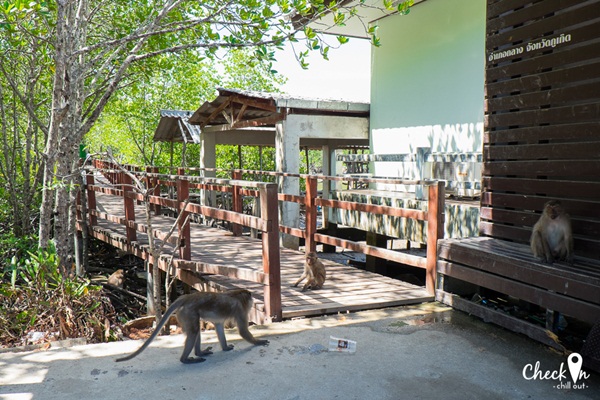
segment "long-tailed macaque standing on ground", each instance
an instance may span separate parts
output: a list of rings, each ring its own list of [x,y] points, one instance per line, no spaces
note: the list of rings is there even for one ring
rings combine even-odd
[[[110,275],[107,282],[112,285],[122,288],[124,283],[125,277],[123,269],[119,269],[114,272],[114,273]]]
[[[302,289],[303,292],[310,288],[311,289],[321,289],[325,281],[326,277],[326,273],[325,268],[323,264],[318,258],[316,252],[309,252],[306,257],[303,274],[293,286],[297,287],[302,280],[306,278],[307,280]]]
[[[248,328],[248,314],[252,305],[251,293],[244,289],[237,289],[222,293],[198,292],[181,296],[170,306],[152,334],[140,348],[130,355],[116,360],[117,362],[129,360],[140,354],[155,338],[169,319],[170,315],[177,311],[177,319],[186,337],[183,351],[180,359],[181,363],[196,363],[205,361],[204,356],[212,354],[211,346],[202,352],[201,348],[200,318],[213,323],[223,352],[232,350],[234,346],[227,344],[224,328],[224,324],[228,321],[235,321],[239,333],[243,339],[255,345],[268,345],[270,341],[255,339]],[[197,358],[188,357],[194,348]]]
[[[544,209],[540,218],[533,228],[531,239],[531,248],[535,257],[540,258],[543,262],[550,263],[560,260],[565,260],[570,263],[573,263],[573,237],[570,216],[565,211],[560,202],[556,200],[551,200],[545,204]]]

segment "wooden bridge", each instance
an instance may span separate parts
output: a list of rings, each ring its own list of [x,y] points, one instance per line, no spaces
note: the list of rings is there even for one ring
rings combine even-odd
[[[165,271],[172,265],[171,273],[185,283],[199,290],[221,290],[233,288],[247,288],[253,292],[255,303],[252,319],[261,323],[290,318],[418,303],[433,300],[437,251],[435,243],[443,233],[443,184],[436,182],[407,182],[411,184],[428,184],[429,208],[425,211],[323,199],[317,196],[317,181],[341,179],[336,177],[302,176],[306,181],[306,195],[277,194],[277,184],[242,180],[240,171],[233,171],[233,179],[224,179],[200,177],[198,169],[179,169],[175,176],[155,168],[122,167],[95,159],[92,167],[86,169],[86,201],[79,214],[79,229],[86,229],[91,236],[151,262],[155,262],[150,253],[148,235],[150,231],[159,244],[166,240],[164,250],[158,261],[159,267]],[[317,233],[317,207],[332,207],[427,221],[428,243],[426,257],[372,246]],[[305,253],[279,247],[280,231],[304,239],[306,252],[315,250],[317,242],[340,247],[425,269],[427,284],[425,288],[349,266],[323,260],[327,270],[327,280],[322,290],[302,292],[291,286],[302,273]],[[301,203],[306,211],[306,227],[302,229],[279,225],[278,208],[280,200]],[[231,199],[230,209],[202,205],[202,198],[208,192],[218,192]],[[243,198],[257,198],[260,205],[258,216],[243,214]],[[194,222],[193,218],[214,219],[230,222],[231,231]],[[257,239],[241,234],[244,227],[258,231]],[[167,214],[182,215],[178,219]]]

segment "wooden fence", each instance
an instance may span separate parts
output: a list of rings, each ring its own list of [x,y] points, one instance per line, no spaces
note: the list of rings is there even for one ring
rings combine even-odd
[[[265,285],[265,310],[272,320],[281,320],[281,306],[279,232],[305,239],[305,252],[315,251],[317,243],[337,246],[373,256],[424,269],[426,273],[426,287],[429,294],[434,294],[436,278],[437,240],[443,237],[444,219],[444,181],[410,181],[394,179],[375,179],[283,174],[268,172],[233,170],[230,179],[211,178],[198,176],[202,170],[195,168],[177,168],[177,174],[165,173],[157,167],[140,167],[128,165],[121,168],[101,160],[93,160],[93,168],[87,169],[86,186],[89,226],[96,226],[98,217],[126,226],[126,239],[128,243],[136,241],[138,232],[148,233],[146,225],[135,221],[134,203],[149,203],[157,215],[165,208],[181,213],[196,215],[229,222],[234,235],[242,235],[243,226],[260,232],[263,251],[263,272],[258,274],[236,273],[235,267],[224,266],[204,271],[256,282]],[[335,208],[419,220],[427,223],[427,256],[422,257],[339,238],[317,232],[317,215],[319,208]],[[350,179],[368,183],[373,182],[410,185],[426,185],[428,193],[428,207],[426,211],[319,198],[317,190],[319,180],[326,184],[331,181],[346,181]],[[278,178],[304,178],[306,190],[304,195],[277,194],[277,184],[240,179],[243,174],[263,174]],[[280,225],[278,214],[279,202],[294,202],[305,206],[306,214],[306,225],[304,229]],[[189,260],[193,244],[190,240],[190,226],[183,215],[177,228],[179,245],[179,257],[172,262],[175,267],[182,266]],[[96,206],[96,192],[123,198],[124,217],[118,217],[99,211]],[[228,205],[202,205],[196,190],[226,194],[231,200]],[[244,198],[257,198],[260,212],[255,216],[244,213]],[[147,191],[146,195],[135,191],[131,176],[137,177]],[[111,183],[110,187],[96,181],[98,171]],[[155,231],[154,236],[160,240],[165,239],[165,233]]]
[[[94,169],[88,171],[86,178],[86,186],[89,221],[90,227],[96,226],[98,217],[126,226],[126,240],[129,245],[137,240],[137,232],[148,233],[146,225],[135,221],[135,202],[147,202],[151,204],[155,213],[161,213],[161,208],[166,207],[183,213],[177,228],[177,243],[170,242],[179,247],[179,258],[172,261],[175,267],[182,267],[191,257],[190,224],[185,214],[195,214],[231,222],[239,226],[245,226],[261,231],[263,255],[263,273],[252,274],[244,273],[242,279],[264,284],[265,313],[274,320],[281,320],[281,300],[280,287],[277,188],[275,184],[262,182],[227,180],[186,176],[184,169],[178,169],[178,175],[159,174],[157,167],[150,167],[143,170],[134,166],[126,166],[121,169],[110,163],[99,160],[93,160]],[[255,193],[261,200],[260,216],[256,217],[237,212],[205,206],[190,201],[190,189],[208,189],[241,194],[242,187],[255,189]],[[102,193],[123,198],[124,218],[118,217],[99,211],[96,207],[96,193]],[[139,176],[148,190],[145,196],[134,191],[132,176]],[[234,269],[223,265],[216,272],[212,266],[208,273],[217,273],[227,276],[239,276]],[[94,170],[99,171],[114,187],[96,184]],[[176,197],[172,199],[162,195],[161,187],[168,193],[170,188],[176,189]],[[160,240],[166,240],[166,232],[154,231],[154,236]],[[160,259],[161,269],[167,269],[164,260]],[[137,253],[143,258],[149,258],[149,254]],[[239,234],[242,230],[235,228],[233,234]]]

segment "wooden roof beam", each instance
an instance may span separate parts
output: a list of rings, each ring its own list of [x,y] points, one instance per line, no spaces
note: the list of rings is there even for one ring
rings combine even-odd
[[[269,116],[257,118],[255,119],[242,121],[232,124],[215,125],[206,127],[206,132],[216,132],[247,128],[252,127],[256,127],[268,125],[272,125],[276,123],[285,119],[286,112],[282,112],[278,113],[275,113]]]
[[[233,122],[233,126],[234,125],[240,121],[241,121],[242,118],[248,106],[248,104],[247,103],[243,103],[241,108],[237,116]]]
[[[274,103],[273,99],[256,99],[238,95],[229,97],[230,101],[264,110],[266,111],[277,112],[277,108]]]
[[[275,113],[269,116],[248,120],[242,121],[238,123],[234,123],[231,127],[233,129],[237,129],[249,127],[254,127],[274,124],[285,119],[287,113],[283,112],[278,112],[280,113]]]
[[[211,120],[219,114],[226,109],[226,108],[231,102],[231,98],[229,98],[226,100],[220,105],[207,117],[205,121],[200,124],[200,127],[203,128],[210,123]]]

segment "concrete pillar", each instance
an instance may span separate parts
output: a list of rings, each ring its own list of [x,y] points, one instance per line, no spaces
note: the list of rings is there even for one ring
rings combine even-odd
[[[344,166],[342,161],[338,161],[337,156],[338,152],[337,149],[332,150],[331,163],[332,175],[341,176],[344,174]],[[331,186],[331,190],[343,190],[343,183],[340,181],[333,181]]]
[[[276,123],[276,136],[275,140],[276,154],[276,168],[277,172],[285,172],[295,174],[299,173],[300,152],[299,143],[299,133],[292,130],[286,129],[286,120]],[[283,202],[280,206],[280,225],[296,228],[299,228],[299,203]],[[293,177],[280,177],[278,181],[278,192],[286,194],[299,195],[299,178]],[[298,249],[299,245],[299,238],[285,234],[281,234],[280,241],[282,246],[291,249]]]
[[[206,132],[202,131],[200,135],[200,161],[199,159],[200,168],[216,168],[216,133],[212,132]],[[201,196],[200,200],[202,205],[216,207],[216,193],[204,190],[200,190]],[[215,177],[215,171],[204,171],[206,170],[200,172],[201,176],[208,177]]]
[[[332,175],[331,170],[331,162],[332,152],[329,145],[323,145],[322,148],[322,171],[323,175],[327,176]],[[322,199],[330,199],[330,185],[331,181],[324,180],[322,187]],[[323,228],[327,228],[328,224],[329,208],[326,207],[322,209],[322,218]]]

